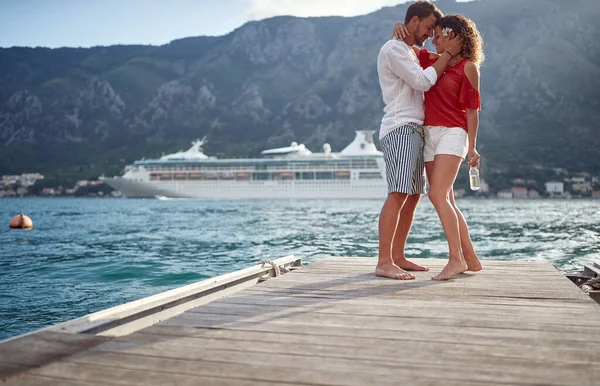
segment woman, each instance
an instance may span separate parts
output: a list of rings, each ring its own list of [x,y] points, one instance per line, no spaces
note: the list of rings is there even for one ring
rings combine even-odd
[[[480,99],[479,88],[479,67],[484,59],[482,38],[474,22],[461,15],[448,15],[441,18],[436,28],[433,43],[436,48],[436,53],[413,47],[423,68],[431,66],[446,49],[445,44],[457,34],[464,39],[462,51],[450,61],[444,73],[437,82],[425,95],[425,134],[424,157],[429,187],[428,195],[440,218],[449,245],[449,262],[440,274],[431,279],[438,280],[448,280],[465,271],[479,271],[482,267],[473,246],[466,221],[454,200],[453,185],[462,162],[467,157],[469,166],[479,167],[480,157],[476,149],[476,141],[479,122]],[[406,36],[407,32],[403,25],[397,25],[394,37]]]

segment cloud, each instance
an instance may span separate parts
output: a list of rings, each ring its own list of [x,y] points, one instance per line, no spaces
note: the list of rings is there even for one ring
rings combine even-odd
[[[365,14],[375,11],[383,7],[395,5],[404,1],[400,0],[250,0],[249,5],[245,12],[245,17],[249,20],[258,20],[274,16],[291,15],[300,17],[323,16],[353,16]]]

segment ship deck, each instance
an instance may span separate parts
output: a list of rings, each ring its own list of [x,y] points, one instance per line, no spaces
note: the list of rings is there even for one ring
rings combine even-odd
[[[430,281],[431,273],[417,272],[415,281],[394,281],[373,276],[374,258],[346,258],[323,259],[209,302],[125,335],[114,337],[47,329],[0,343],[0,374],[8,385],[272,385],[279,384],[326,385],[440,385],[591,385],[599,383],[600,355],[597,342],[600,335],[600,307],[548,262],[484,261],[483,272],[464,274],[449,282]],[[438,259],[417,260],[428,265],[434,273],[440,271],[446,261]]]

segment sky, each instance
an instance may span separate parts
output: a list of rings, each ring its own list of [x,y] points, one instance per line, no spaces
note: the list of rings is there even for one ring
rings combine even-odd
[[[130,44],[144,44],[161,45],[180,38],[205,35],[216,36],[226,34],[248,21],[257,20],[279,15],[310,16],[355,16],[375,11],[383,7],[405,2],[407,0],[0,0],[0,47],[24,46],[33,47],[88,47],[101,45]]]

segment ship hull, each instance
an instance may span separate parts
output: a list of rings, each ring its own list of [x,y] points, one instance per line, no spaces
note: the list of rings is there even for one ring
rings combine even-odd
[[[157,196],[163,196],[171,198],[195,198],[260,199],[295,198],[303,198],[320,199],[324,198],[335,199],[384,199],[387,195],[387,186],[384,180],[360,181],[352,180],[338,181],[334,180],[325,182],[318,181],[145,181],[135,180],[119,177],[104,178],[104,182],[122,193],[123,197],[136,198],[153,198]]]

